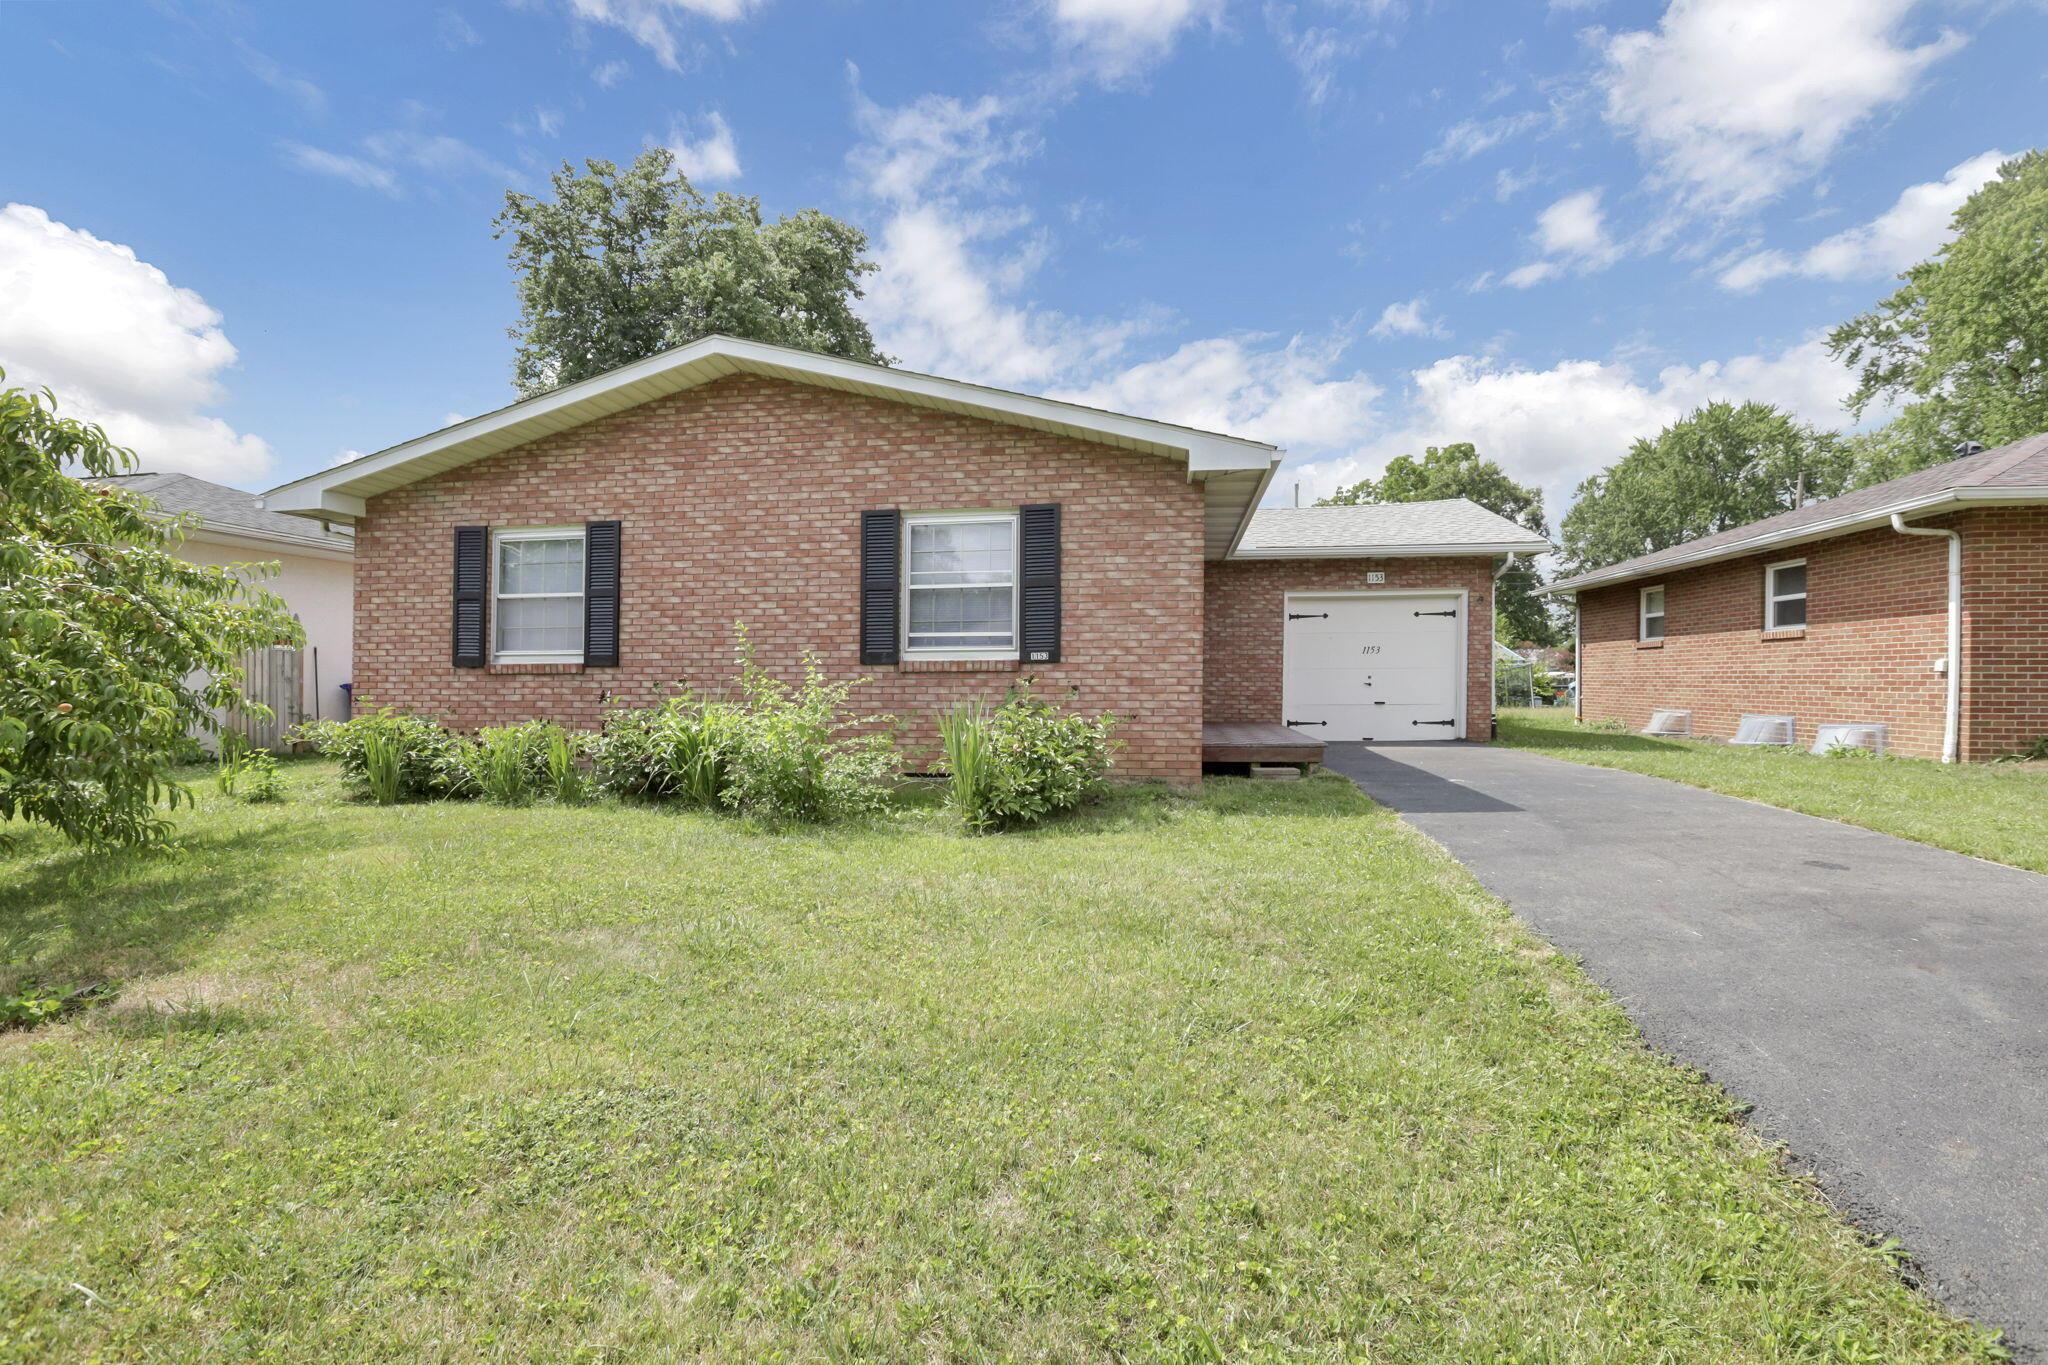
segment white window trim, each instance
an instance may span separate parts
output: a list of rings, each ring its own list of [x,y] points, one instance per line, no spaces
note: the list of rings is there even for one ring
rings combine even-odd
[[[906,513],[903,518],[899,649],[902,658],[924,661],[1020,660],[1020,561],[1021,547],[1018,511],[980,510]],[[973,522],[1006,523],[1011,527],[1012,551],[1011,580],[1011,646],[1007,648],[914,648],[910,645],[911,625],[910,599],[912,590],[910,581],[911,527],[916,524],[956,524]]]
[[[1668,632],[1668,595],[1663,584],[1645,586],[1639,592],[1638,631],[1638,642],[1645,643],[1664,640]],[[1652,637],[1647,634],[1647,623],[1653,614],[1647,612],[1647,599],[1652,592],[1660,593],[1663,609],[1654,615],[1662,627],[1658,636]]]
[[[525,600],[537,598],[574,596],[581,603],[586,595],[581,585],[574,594],[505,594],[500,592],[500,544],[513,541],[585,538],[585,528],[580,525],[493,529],[490,550],[490,609],[491,663],[499,664],[583,664],[584,654],[580,647],[573,651],[502,651],[498,649],[500,618],[498,607],[501,600]]]
[[[1778,625],[1776,619],[1777,603],[1796,600],[1806,603],[1810,593],[1806,590],[1796,593],[1780,594],[1774,593],[1774,580],[1778,570],[1807,566],[1807,560],[1801,558],[1766,564],[1764,576],[1764,615],[1766,631],[1791,630],[1803,630],[1807,624],[1804,620],[1792,625]]]

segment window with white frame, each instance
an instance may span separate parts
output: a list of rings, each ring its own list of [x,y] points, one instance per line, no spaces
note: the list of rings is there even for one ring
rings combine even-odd
[[[1643,641],[1663,640],[1665,633],[1665,590],[1663,586],[1643,588],[1640,593],[1639,630],[1639,639]]]
[[[584,534],[581,528],[502,529],[494,533],[492,614],[494,635],[493,660],[508,663],[580,663],[583,656],[584,622]]]
[[[1766,571],[1766,629],[1771,630],[1803,628],[1807,621],[1807,567],[1804,559],[1769,565]]]
[[[918,514],[905,518],[905,652],[922,656],[1000,657],[1016,655],[1016,517],[1014,513]]]

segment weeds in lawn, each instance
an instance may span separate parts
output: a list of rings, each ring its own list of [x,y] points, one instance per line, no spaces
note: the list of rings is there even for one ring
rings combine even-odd
[[[215,783],[222,795],[253,803],[272,803],[284,799],[284,790],[275,756],[266,750],[245,746],[225,746],[216,768]]]

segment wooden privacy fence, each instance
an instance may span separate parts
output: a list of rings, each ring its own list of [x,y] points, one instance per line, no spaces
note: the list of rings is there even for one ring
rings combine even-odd
[[[287,646],[276,646],[250,650],[242,657],[243,693],[250,700],[269,709],[269,718],[235,708],[226,718],[226,728],[255,747],[274,750],[285,749],[283,733],[307,718],[303,706],[303,651]]]

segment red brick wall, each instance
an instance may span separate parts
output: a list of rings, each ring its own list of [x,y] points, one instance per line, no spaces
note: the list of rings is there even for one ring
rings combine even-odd
[[[1690,708],[1696,736],[1730,739],[1742,712],[1793,714],[1804,745],[1822,722],[1886,722],[1893,752],[1938,758],[1942,743],[1945,681],[1931,666],[1946,650],[1946,541],[1904,536],[1885,528],[1580,594],[1583,716],[1641,728],[1654,708]],[[2048,729],[2048,508],[1972,511],[1924,522],[1963,533],[1965,622],[1962,757],[1992,758]],[[1763,626],[1765,564],[1803,556],[1808,563],[1808,624],[1801,631],[1766,633]],[[1638,589],[1658,581],[1666,586],[1666,638],[1661,647],[1637,642]]]
[[[2048,733],[2048,506],[1975,511],[1957,524],[1964,536],[1965,655],[1963,725],[1964,757],[1983,760],[2025,747]]]
[[[1016,665],[932,664],[862,668],[857,659],[858,518],[862,509],[949,510],[1057,502],[1063,504],[1063,663],[1029,668],[1045,692],[1122,716],[1120,773],[1186,782],[1199,778],[1202,661],[1203,493],[1172,460],[798,384],[740,375],[627,411],[371,499],[357,539],[355,696],[365,705],[391,705],[467,727],[539,716],[594,729],[606,694],[647,705],[681,682],[703,693],[726,690],[733,678],[733,623],[746,622],[763,665],[794,679],[804,650],[816,650],[829,675],[875,677],[855,698],[861,709],[897,715],[914,761],[929,757],[936,713],[971,695],[997,699],[1019,675]],[[620,668],[451,665],[452,526],[560,525],[613,517],[623,522]]]
[[[1439,589],[1468,591],[1466,738],[1483,741],[1491,735],[1492,575],[1496,565],[1490,557],[1231,561],[1210,564],[1206,593],[1204,709],[1211,721],[1276,723],[1282,720],[1284,599],[1287,592]],[[1385,572],[1386,582],[1367,587],[1368,572]]]

